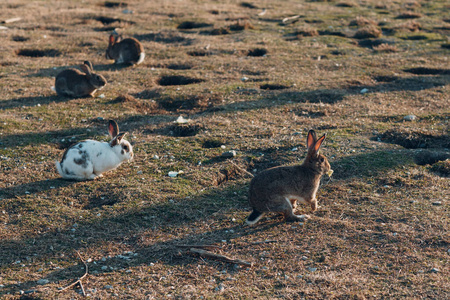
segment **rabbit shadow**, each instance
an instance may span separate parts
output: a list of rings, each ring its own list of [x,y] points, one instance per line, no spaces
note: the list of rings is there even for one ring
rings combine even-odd
[[[51,103],[59,103],[68,101],[72,98],[68,98],[56,95],[56,92],[55,95],[46,96],[28,97],[23,97],[15,98],[3,101],[0,101],[0,110],[12,109],[19,107],[28,107],[42,105],[47,105]]]
[[[81,262],[79,257],[74,253],[69,254],[78,260],[77,264],[65,268],[61,268],[51,272],[39,279],[46,280],[50,283],[58,283],[62,286],[66,286],[70,283],[81,277],[86,271],[86,264],[89,275],[98,276],[106,275],[116,269],[129,269],[134,267],[143,266],[156,262],[171,266],[179,266],[188,267],[191,265],[198,264],[199,258],[188,249],[198,247],[204,245],[212,245],[216,248],[225,250],[230,247],[228,242],[224,244],[224,240],[231,241],[234,239],[254,235],[260,232],[265,232],[279,226],[291,226],[291,224],[283,222],[281,218],[274,219],[273,217],[265,222],[261,221],[259,226],[250,227],[245,225],[233,225],[205,233],[190,235],[186,237],[176,238],[163,242],[156,242],[143,247],[136,247],[132,253],[126,253],[108,257],[104,259],[84,264],[88,258],[84,257],[84,262]],[[37,280],[31,280],[20,283],[20,286],[14,284],[6,285],[2,288],[2,293],[14,293],[24,290],[33,293],[38,291],[40,285]],[[206,258],[201,260],[223,270],[225,267],[230,274],[235,274],[246,269],[240,267],[236,264],[222,261],[212,258]],[[274,241],[259,240],[247,244],[250,246]],[[254,259],[244,258],[250,264],[254,264]],[[66,280],[68,284],[59,283]],[[213,253],[218,251],[211,250]]]
[[[119,64],[112,63],[108,64],[100,64],[94,65],[94,70],[97,71],[118,71],[123,69],[132,68],[134,67],[134,65],[127,63]]]
[[[56,189],[72,185],[78,181],[72,181],[64,180],[61,178],[57,178],[55,179],[51,179],[43,180],[21,184],[10,187],[2,188],[1,193],[0,200],[11,199],[25,195],[30,194],[34,194],[44,192],[52,189]]]

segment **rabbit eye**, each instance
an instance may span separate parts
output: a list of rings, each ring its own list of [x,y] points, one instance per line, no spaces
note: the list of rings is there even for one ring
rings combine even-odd
[[[128,146],[123,146],[123,149],[126,151],[128,151]]]
[[[320,162],[324,162],[324,158],[322,156],[320,159]]]

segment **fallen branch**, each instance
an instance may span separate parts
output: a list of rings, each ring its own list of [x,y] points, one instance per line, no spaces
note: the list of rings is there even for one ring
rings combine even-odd
[[[69,288],[74,286],[77,284],[79,284],[81,288],[83,295],[83,296],[87,296],[86,295],[84,288],[82,284],[82,280],[88,275],[88,267],[86,263],[81,256],[79,252],[75,250],[75,251],[80,259],[83,263],[85,267],[85,274],[76,281],[73,283],[59,290],[59,292],[61,292],[68,289]]]
[[[19,17],[14,17],[16,18],[12,18],[2,21],[2,23],[6,24],[16,22],[21,20],[23,18]]]
[[[282,20],[282,23],[286,23],[290,22],[289,23],[293,22],[301,17],[299,16],[301,15],[295,15],[297,16],[287,17]]]
[[[267,243],[274,243],[279,241],[275,240],[263,240],[265,241],[261,241],[253,242],[252,245],[255,245]]]
[[[251,266],[253,265],[249,262],[243,260],[237,259],[233,259],[223,255],[213,253],[213,252],[208,251],[201,249],[194,248],[190,248],[190,252],[197,254],[203,257],[209,258],[216,259],[230,263],[238,264],[247,266]]]
[[[253,178],[254,176],[253,174],[242,168],[236,164],[232,161],[230,160],[229,162],[234,166],[240,170],[241,171],[247,174]]]
[[[175,245],[176,247],[185,248],[221,248],[221,247],[214,245],[196,245],[182,244],[178,244],[180,245]]]

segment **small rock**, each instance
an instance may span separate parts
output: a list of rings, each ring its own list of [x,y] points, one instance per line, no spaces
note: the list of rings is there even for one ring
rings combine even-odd
[[[215,291],[220,292],[224,291],[225,288],[224,287],[222,284],[219,284],[219,286],[215,288]]]
[[[245,76],[241,78],[241,81],[245,81],[244,82],[249,80],[249,78]]]
[[[170,171],[168,174],[168,176],[173,178],[179,176],[177,175],[182,174],[185,172],[181,171]]]
[[[230,158],[235,157],[237,153],[236,152],[235,150],[232,150],[224,152],[221,154],[221,157],[226,158]]]
[[[182,116],[179,116],[175,122],[174,120],[174,123],[181,124],[185,124],[191,121],[189,120],[191,119],[186,119]]]
[[[406,121],[412,121],[416,120],[417,117],[414,115],[406,115],[403,119]]]
[[[107,285],[103,288],[107,289],[111,289],[114,288],[110,285]]]
[[[158,160],[159,158],[159,156],[155,154],[154,156],[153,154],[153,159]]]
[[[307,269],[311,272],[313,272],[317,271],[317,268],[310,267]]]
[[[360,92],[362,94],[367,93],[369,90],[367,88],[363,88]]]
[[[437,206],[443,205],[442,204],[442,202],[440,201],[436,201],[432,203],[432,205]]]
[[[103,94],[101,94],[97,97],[100,98],[105,98],[105,95]]]
[[[107,270],[108,268],[108,266],[103,266],[102,265],[101,270]]]
[[[49,282],[49,280],[45,279],[39,279],[37,282],[37,284],[42,285],[48,284]]]
[[[306,256],[302,256],[301,259],[305,261],[308,259]]]
[[[436,273],[440,272],[440,270],[436,268],[432,268],[431,271],[431,272]]]

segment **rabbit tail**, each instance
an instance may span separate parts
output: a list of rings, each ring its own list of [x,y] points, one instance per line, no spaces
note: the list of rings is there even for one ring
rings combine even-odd
[[[262,213],[258,211],[255,209],[253,209],[252,213],[249,215],[246,221],[246,222],[248,225],[252,225],[258,222],[261,217],[262,217]]]
[[[61,164],[59,161],[55,161],[56,168],[61,177],[64,177],[64,174],[62,169]]]
[[[139,58],[136,64],[137,65],[143,62],[145,57],[145,52],[141,52],[139,56]]]

